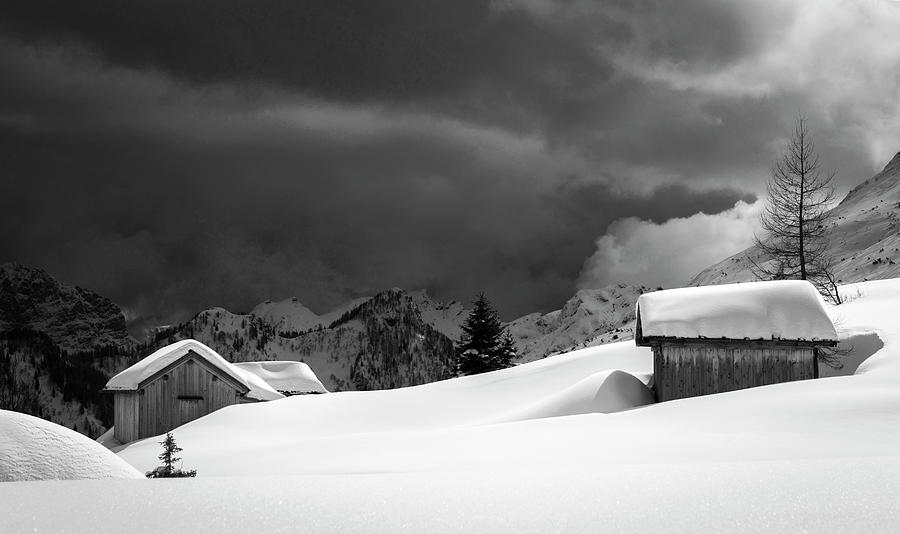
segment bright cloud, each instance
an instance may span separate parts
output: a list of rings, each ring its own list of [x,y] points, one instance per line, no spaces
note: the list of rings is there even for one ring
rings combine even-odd
[[[595,288],[618,282],[638,283],[652,286],[675,287],[682,285],[703,268],[742,250],[752,244],[754,233],[757,229],[761,201],[749,204],[739,200],[733,208],[715,215],[700,213],[687,217],[671,219],[661,224],[632,217],[620,219],[611,224],[607,233],[597,240],[597,250],[585,263],[578,281],[579,288]]]

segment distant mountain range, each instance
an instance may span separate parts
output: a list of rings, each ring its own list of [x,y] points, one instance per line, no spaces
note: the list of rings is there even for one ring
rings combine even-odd
[[[152,330],[147,340],[136,340],[128,334],[123,313],[113,302],[91,291],[62,284],[42,270],[17,264],[4,264],[0,270],[0,406],[42,416],[88,434],[99,434],[109,423],[109,408],[99,391],[109,377],[163,345],[191,337],[211,346],[230,361],[291,360],[307,362],[330,391],[385,389],[426,383],[451,377],[455,345],[469,310],[460,302],[440,303],[421,291],[387,290],[370,297],[353,300],[319,316],[295,298],[263,302],[244,315],[219,308],[206,309],[183,323]],[[519,348],[519,363],[576,348],[629,337],[635,299],[645,289],[619,284],[601,290],[581,290],[559,310],[546,314],[533,314],[514,320],[507,325]]]
[[[99,392],[108,378],[157,348],[180,339],[194,338],[212,347],[230,361],[295,360],[306,362],[330,391],[396,388],[431,382],[452,376],[453,349],[469,311],[461,302],[439,303],[422,291],[387,290],[370,297],[353,300],[319,316],[295,298],[263,302],[244,315],[219,308],[204,310],[182,324],[154,329],[147,340],[137,340],[129,335],[121,308],[91,290],[61,284],[42,270],[13,263],[0,266],[0,406],[41,416],[94,437],[103,431],[112,419],[108,400]],[[853,189],[834,210],[837,222],[833,232],[832,253],[839,259],[838,276],[845,282],[900,276],[900,226],[900,153],[880,173]],[[603,288],[580,290],[557,311],[527,315],[506,323],[519,351],[518,364],[578,348],[632,338],[635,301],[648,287],[618,284]],[[756,252],[749,249],[704,270],[690,282],[692,286],[752,280],[748,257]]]

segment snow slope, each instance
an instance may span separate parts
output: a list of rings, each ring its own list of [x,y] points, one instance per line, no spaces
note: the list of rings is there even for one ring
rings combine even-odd
[[[833,210],[835,225],[829,233],[828,251],[836,260],[835,273],[839,283],[847,283],[895,277],[900,276],[900,151],[882,171],[853,189]],[[768,261],[755,247],[751,247],[703,270],[688,283],[692,286],[731,283],[756,280],[751,269],[753,263],[761,264]]]
[[[142,474],[101,445],[76,432],[51,422],[13,411],[0,410],[0,482],[32,480],[113,478],[144,478]],[[5,504],[8,500],[0,499]]]
[[[391,390],[291,397],[274,402],[227,407],[174,430],[187,463],[205,475],[257,474],[270,471],[277,464],[277,474],[316,472],[328,464],[341,471],[369,470],[367,456],[388,446],[383,440],[394,441],[396,432],[418,434],[430,429],[442,433],[449,429],[510,420],[528,418],[529,411],[540,413],[539,417],[577,413],[596,407],[601,411],[611,411],[650,402],[649,396],[640,393],[652,373],[651,350],[626,343],[592,348],[492,373]],[[125,446],[119,453],[132,464],[148,470],[155,465],[159,439],[150,438]],[[415,454],[399,446],[396,452],[421,466],[440,459],[429,454],[428,446]],[[610,380],[596,374],[615,369],[629,371],[639,378],[640,387],[617,376]],[[628,392],[624,398],[605,392],[604,387]],[[334,451],[326,453],[318,447],[333,447]],[[550,408],[555,405],[560,411],[556,414]]]
[[[554,452],[542,458],[542,463],[566,463],[576,459],[587,464],[659,460],[658,442],[668,443],[663,459],[675,461],[806,458],[810,456],[890,454],[900,442],[900,409],[889,409],[895,401],[900,406],[900,365],[875,365],[881,358],[893,363],[900,339],[892,346],[893,332],[900,329],[891,318],[896,301],[900,303],[900,279],[845,287],[863,295],[833,311],[842,339],[863,334],[876,334],[885,346],[863,365],[864,374],[785,384],[660,404],[618,413],[555,417],[586,411],[571,409],[571,405],[590,406],[602,386],[621,387],[598,372],[621,369],[648,381],[652,366],[649,349],[635,347],[633,342],[615,343],[552,357],[502,371],[390,391],[350,392],[323,396],[295,397],[261,405],[232,406],[178,428],[179,443],[191,454],[191,464],[206,475],[278,473],[358,472],[456,469],[475,466],[510,465],[532,461],[533,446],[550,447]],[[119,453],[140,469],[147,469],[155,463],[156,446],[153,439],[130,445]],[[644,405],[637,394],[631,404],[624,403],[616,408]],[[522,420],[509,427],[494,423]],[[480,443],[491,442],[491,450],[482,450]],[[598,454],[597,443],[603,443],[603,454]],[[614,411],[602,407],[591,412]],[[868,438],[861,450],[861,436]]]

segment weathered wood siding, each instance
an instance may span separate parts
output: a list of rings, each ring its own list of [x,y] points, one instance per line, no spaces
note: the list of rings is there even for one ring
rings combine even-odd
[[[654,363],[654,379],[657,400],[661,401],[730,391],[758,386],[817,377],[815,348],[807,345],[779,345],[762,343],[678,341],[662,341],[653,345]]]
[[[138,400],[139,397],[137,391],[123,391],[114,393],[114,437],[122,443],[138,440],[139,409]]]
[[[193,353],[189,353],[163,373],[139,388],[137,397],[139,401],[137,439],[158,435],[224,407],[240,402],[242,393],[241,385]]]

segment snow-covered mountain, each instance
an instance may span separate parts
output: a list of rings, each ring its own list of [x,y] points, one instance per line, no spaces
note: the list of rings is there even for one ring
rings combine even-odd
[[[830,234],[828,251],[836,260],[835,273],[839,283],[847,283],[896,277],[900,276],[900,152],[898,152],[882,171],[853,189],[846,196],[833,210],[835,224]],[[766,261],[756,248],[751,247],[703,270],[690,281],[689,285],[706,285],[750,281],[755,279],[751,269],[751,260],[758,263]]]
[[[249,314],[236,314],[222,308],[206,309],[191,320],[164,333],[159,339],[169,342],[186,338],[195,338],[212,347],[230,361],[285,360],[303,361],[312,367],[330,391],[380,389],[425,383],[447,376],[453,343],[459,340],[469,310],[460,302],[442,303],[434,300],[423,290],[409,292],[394,288],[370,298],[354,299],[319,317],[295,298],[277,302],[267,301],[257,306]],[[520,353],[517,362],[522,363],[566,351],[631,338],[636,299],[648,288],[622,284],[597,289],[580,290],[558,310],[545,314],[533,313],[506,323]],[[421,363],[427,358],[420,353],[423,340],[436,349],[432,354],[433,364],[423,367]],[[402,367],[396,367],[407,356],[421,361],[408,371],[413,374],[404,377]],[[378,376],[367,376],[374,367],[380,370]],[[377,309],[379,321],[373,322],[370,316]]]
[[[523,316],[506,324],[516,343],[520,362],[528,362],[554,354],[616,341],[633,339],[634,308],[638,297],[649,288],[623,284],[617,284],[598,289],[581,289],[561,309],[545,314],[535,313]]]
[[[313,329],[322,324],[322,319],[299,301],[295,296],[290,298],[275,302],[268,300],[254,307],[250,314],[262,319],[273,327],[277,332],[301,332]]]
[[[385,389],[428,383],[450,376],[453,353],[453,339],[467,313],[459,303],[442,304],[435,302],[422,291],[410,293],[395,288],[368,298],[354,300],[319,317],[295,299],[261,304],[248,314],[236,314],[222,308],[213,308],[201,312],[189,321],[169,330],[159,337],[159,343],[168,343],[179,339],[194,338],[210,346],[230,361],[291,360],[307,363],[331,391]]]

